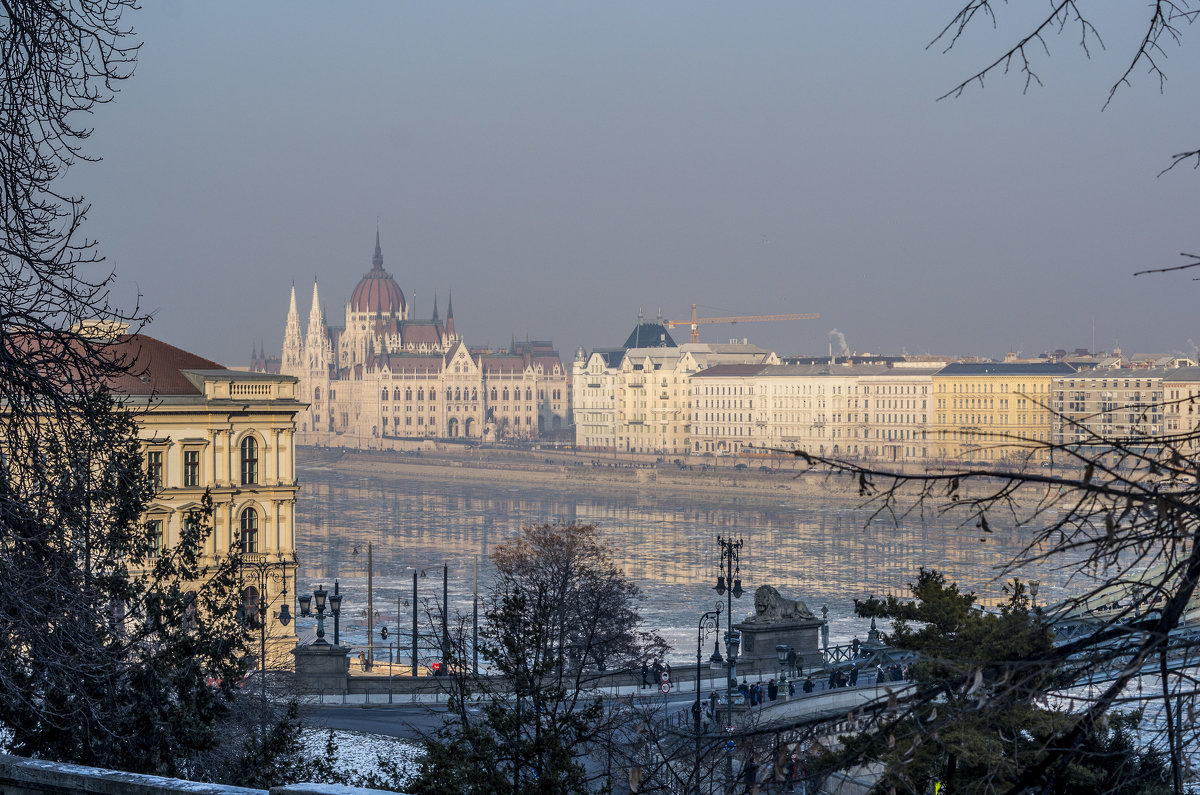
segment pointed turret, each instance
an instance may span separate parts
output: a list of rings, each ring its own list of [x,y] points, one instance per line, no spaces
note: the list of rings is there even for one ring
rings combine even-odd
[[[381,249],[379,229],[377,229],[375,249],[372,259],[373,270],[383,270],[383,259]]]
[[[302,362],[302,342],[303,338],[296,301],[295,287],[294,282],[291,289],[289,309],[285,329],[285,337],[283,343],[281,372],[293,375],[298,372]]]
[[[456,337],[455,327],[453,314],[452,295],[452,291],[449,297],[445,328],[446,330],[447,337],[454,340]]]
[[[439,319],[438,307],[437,300],[437,295],[435,291],[433,306],[433,310],[432,319],[435,325],[436,325]]]
[[[329,363],[325,355],[325,351],[329,346],[328,336],[326,332],[322,308],[320,302],[317,282],[314,278],[313,295],[305,341],[305,353],[308,369],[315,371],[326,369]]]

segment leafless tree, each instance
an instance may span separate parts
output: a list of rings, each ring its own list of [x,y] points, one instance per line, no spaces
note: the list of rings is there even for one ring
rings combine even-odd
[[[235,694],[244,667],[245,629],[236,623],[237,573],[233,560],[208,570],[200,553],[211,528],[207,511],[197,511],[187,523],[178,546],[163,549],[143,523],[142,512],[157,487],[145,470],[135,416],[120,398],[120,380],[136,376],[123,335],[144,322],[136,307],[123,311],[110,298],[115,276],[83,229],[89,204],[61,187],[66,170],[95,156],[84,150],[91,112],[114,98],[119,85],[132,75],[139,47],[127,23],[136,0],[0,0],[0,589],[7,595],[0,625],[0,720],[18,753],[136,770],[185,775],[198,755],[222,739],[216,726]]]
[[[631,724],[629,711],[600,699],[602,682],[615,674],[635,682],[633,671],[644,661],[662,653],[665,644],[654,633],[642,632],[638,588],[619,571],[594,525],[548,524],[523,528],[516,537],[497,546],[491,556],[497,576],[485,599],[479,651],[489,675],[476,677],[471,670],[472,655],[462,620],[450,644],[448,685],[453,722],[435,736],[426,738],[427,755],[413,792],[580,792],[613,774],[610,764]]]
[[[1042,85],[1040,59],[1050,57],[1052,38],[1071,36],[1087,56],[1106,46],[1101,33],[1102,20],[1114,7],[1082,0],[1052,0],[1032,24],[1024,28],[1017,39],[997,56],[953,86],[940,99],[958,97],[973,86],[982,88],[988,78],[1016,72],[1023,77],[1025,90]],[[1200,13],[1193,0],[1153,0],[1145,5],[1144,24],[1132,31],[1117,31],[1113,38],[1125,38],[1128,55],[1123,71],[1113,77],[1102,107],[1108,107],[1121,87],[1129,87],[1140,73],[1157,82],[1160,92],[1165,92],[1167,80],[1166,61],[1172,47],[1182,46],[1186,34]],[[947,52],[961,45],[967,32],[991,23],[993,28],[999,28],[1001,14],[1015,10],[989,0],[968,0],[927,46]],[[1180,164],[1192,161],[1193,167],[1200,168],[1200,148],[1174,154],[1159,176]]]

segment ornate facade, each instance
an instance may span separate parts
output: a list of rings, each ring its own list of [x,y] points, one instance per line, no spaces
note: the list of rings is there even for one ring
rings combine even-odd
[[[295,500],[298,489],[294,464],[295,417],[303,407],[297,398],[297,380],[292,377],[232,370],[143,334],[120,336],[111,350],[130,363],[128,372],[108,385],[138,417],[138,431],[149,474],[159,487],[144,516],[154,544],[159,549],[174,547],[191,512],[199,509],[206,490],[213,499],[212,533],[203,552],[206,558],[219,559],[239,547],[246,562],[244,608],[252,629],[265,631],[268,666],[289,666],[297,635],[289,614],[295,591]]]
[[[697,419],[693,376],[706,368],[727,364],[756,366],[779,363],[774,353],[746,343],[717,344],[693,343],[677,345],[661,323],[647,323],[640,319],[623,348],[593,351],[589,356],[581,347],[577,352],[573,367],[577,447],[582,449],[681,455],[697,449],[693,424]]]
[[[507,351],[470,350],[456,330],[452,298],[442,321],[435,297],[432,318],[412,319],[403,291],[385,269],[378,233],[371,268],[360,280],[346,306],[344,327],[332,327],[325,321],[315,281],[307,325],[302,328],[293,286],[285,328],[280,372],[297,377],[301,394],[310,406],[297,420],[298,443],[366,448],[390,448],[425,439],[528,440],[566,428],[570,423],[570,378],[551,342],[514,342]]]

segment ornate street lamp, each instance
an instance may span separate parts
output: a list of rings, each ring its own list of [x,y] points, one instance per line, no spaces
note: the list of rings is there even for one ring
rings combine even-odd
[[[261,697],[264,713],[267,701],[265,667],[265,643],[269,605],[267,598],[268,587],[273,582],[282,586],[278,593],[282,598],[288,595],[288,567],[295,567],[295,561],[280,553],[278,560],[271,560],[267,555],[243,553],[235,556],[240,575],[248,571],[254,572],[258,599],[257,614],[260,636],[260,665]],[[292,619],[287,601],[284,601],[275,617],[285,628]],[[248,607],[248,599],[244,598],[238,609],[238,619],[243,624],[252,625]],[[265,718],[261,729],[265,733]]]
[[[780,668],[779,694],[785,701],[787,696],[787,666],[788,646],[783,644],[777,644],[775,648]]]
[[[714,588],[720,596],[727,596],[727,612],[730,629],[725,635],[727,658],[728,663],[726,725],[732,731],[732,703],[736,685],[736,660],[740,644],[740,635],[733,630],[732,609],[732,599],[741,597],[743,590],[740,575],[740,553],[744,544],[743,540],[718,536],[717,540],[721,551],[718,580]],[[726,770],[727,778],[731,785],[733,781],[733,764],[731,743],[727,743],[727,759]]]
[[[695,719],[695,730],[697,737],[697,760],[699,756],[699,743],[701,706],[701,666],[702,644],[706,638],[719,632],[720,624],[721,605],[718,600],[714,610],[705,612],[700,618],[698,625],[697,645],[696,698],[694,715]],[[714,640],[714,651],[710,659],[710,665],[715,668],[724,663]]]
[[[329,645],[325,639],[324,622],[326,617],[327,603],[332,609],[332,614],[335,620],[340,613],[340,607],[342,598],[340,594],[331,595],[320,584],[311,595],[306,594],[299,596],[300,608],[300,616],[306,618],[315,616],[317,621],[316,638],[313,645]],[[315,600],[315,613],[311,608]],[[335,646],[337,640],[335,634]]]

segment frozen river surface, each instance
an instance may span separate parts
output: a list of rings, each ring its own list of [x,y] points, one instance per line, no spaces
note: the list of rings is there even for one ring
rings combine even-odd
[[[831,643],[866,637],[867,624],[853,616],[853,599],[890,593],[903,594],[921,566],[937,568],[991,604],[1002,597],[996,567],[1011,558],[1027,540],[1030,530],[998,527],[983,540],[974,525],[935,516],[895,525],[883,521],[866,527],[869,513],[851,501],[806,498],[783,501],[717,492],[702,496],[652,487],[587,489],[406,476],[386,473],[364,477],[298,461],[302,490],[297,504],[299,587],[303,592],[338,579],[344,596],[342,641],[364,645],[368,541],[373,547],[375,608],[394,641],[397,623],[406,641],[412,625],[412,572],[418,572],[418,608],[440,602],[442,565],[448,566],[450,610],[471,616],[475,564],[478,560],[480,592],[490,583],[489,552],[524,525],[558,521],[596,524],[625,572],[643,589],[643,617],[673,645],[672,660],[694,659],[697,618],[713,606],[719,553],[717,535],[742,537],[741,578],[748,594],[733,604],[738,621],[753,611],[752,591],[761,584],[774,585],[787,597],[802,599],[816,614],[828,606]],[[1063,595],[1063,574],[1038,571],[1045,601]]]

